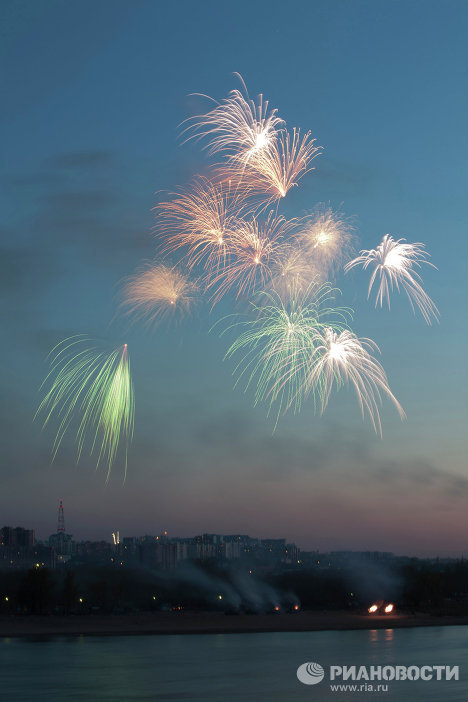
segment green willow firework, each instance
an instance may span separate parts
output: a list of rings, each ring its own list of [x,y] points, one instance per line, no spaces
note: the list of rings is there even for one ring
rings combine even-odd
[[[128,447],[133,435],[134,419],[134,397],[127,344],[109,353],[95,348],[87,337],[79,335],[61,341],[50,353],[50,371],[40,389],[50,386],[35,415],[45,414],[44,427],[55,420],[59,423],[53,445],[52,454],[54,460],[65,435],[74,426],[78,462],[85,448],[98,457],[96,467],[103,463],[107,465],[107,480],[120,446],[124,444],[126,476]]]
[[[280,415],[290,409],[296,412],[300,410],[306,395],[310,393],[309,375],[314,362],[321,338],[326,328],[332,328],[338,333],[347,327],[346,321],[351,315],[351,309],[331,305],[338,291],[329,284],[315,281],[303,288],[299,285],[291,285],[286,292],[264,291],[259,294],[259,303],[251,303],[254,319],[238,321],[224,330],[222,334],[239,327],[243,330],[227,351],[225,359],[243,354],[233,373],[237,377],[235,385],[243,383],[246,390],[255,385],[254,404],[267,402],[269,414],[276,406],[277,422]],[[320,395],[320,382],[316,389]]]

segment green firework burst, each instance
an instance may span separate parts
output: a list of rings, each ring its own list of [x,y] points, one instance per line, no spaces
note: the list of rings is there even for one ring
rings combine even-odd
[[[227,327],[221,335],[231,330],[241,328],[242,332],[228,349],[225,359],[242,354],[233,372],[237,377],[235,385],[243,382],[245,390],[254,385],[254,405],[267,402],[269,415],[275,406],[278,421],[280,415],[291,409],[296,413],[300,410],[306,395],[310,393],[309,377],[323,333],[327,327],[339,332],[347,327],[347,320],[352,315],[349,308],[333,306],[333,302],[339,292],[328,283],[314,282],[304,287],[294,283],[284,292],[273,291],[260,293],[258,303],[251,303],[251,311],[255,314],[253,319],[239,320]],[[320,382],[315,389],[320,395]]]
[[[45,414],[44,427],[54,420],[59,421],[51,455],[55,458],[65,435],[74,421],[78,422],[75,436],[78,462],[85,447],[89,447],[90,454],[97,454],[97,467],[102,463],[107,464],[107,480],[117,455],[120,444],[124,443],[126,476],[128,446],[133,436],[134,416],[134,398],[127,344],[110,352],[99,351],[86,336],[78,335],[64,340],[54,347],[49,355],[50,361],[50,370],[40,389],[50,386],[35,415]]]

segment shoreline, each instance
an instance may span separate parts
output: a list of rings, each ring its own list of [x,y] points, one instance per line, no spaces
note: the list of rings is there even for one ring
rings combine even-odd
[[[351,614],[347,612],[323,612],[305,611],[297,614],[226,615],[222,613],[183,612],[179,613],[166,612],[123,615],[71,615],[67,616],[53,615],[13,615],[0,617],[0,638],[66,636],[105,636],[210,634],[304,632],[333,630],[337,631],[367,629],[385,629],[438,626],[468,626],[468,616],[461,616],[417,614],[398,614],[391,616],[371,616],[364,614]]]

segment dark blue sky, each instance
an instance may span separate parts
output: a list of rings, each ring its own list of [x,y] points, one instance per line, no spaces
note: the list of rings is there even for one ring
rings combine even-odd
[[[2,424],[4,437],[1,464],[0,522],[37,528],[40,537],[54,530],[57,499],[64,499],[68,529],[77,537],[107,537],[117,528],[122,535],[167,530],[173,534],[213,531],[287,537],[311,548],[378,548],[403,552],[459,554],[466,546],[468,479],[466,468],[467,293],[466,196],[467,174],[467,6],[465,2],[293,1],[216,2],[18,1],[1,5],[2,110],[1,205]],[[324,149],[311,172],[282,204],[284,214],[294,216],[324,200],[357,217],[361,247],[373,248],[385,233],[425,243],[438,270],[424,270],[425,287],[441,311],[441,324],[430,327],[412,314],[404,298],[393,300],[391,312],[376,310],[366,300],[366,275],[339,276],[344,302],[355,309],[354,331],[379,343],[390,384],[409,417],[403,425],[392,407],[383,408],[384,436],[379,440],[361,419],[352,393],[335,394],[324,418],[315,417],[311,406],[281,422],[274,436],[264,408],[253,409],[252,397],[232,388],[231,365],[222,362],[227,343],[208,332],[211,323],[206,308],[180,328],[162,328],[152,336],[137,326],[129,330],[115,317],[117,283],[155,250],[151,234],[156,190],[172,189],[208,166],[197,146],[178,144],[177,125],[201,106],[189,93],[202,92],[219,99],[236,86],[233,71],[241,72],[252,96],[262,91],[290,125],[310,129]],[[136,430],[126,486],[117,465],[109,486],[90,460],[74,466],[72,445],[66,445],[54,465],[49,465],[51,434],[32,423],[48,350],[58,340],[77,331],[129,343],[137,401]]]

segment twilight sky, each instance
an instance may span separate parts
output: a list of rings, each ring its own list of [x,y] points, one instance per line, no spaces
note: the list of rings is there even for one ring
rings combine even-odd
[[[467,555],[467,419],[467,246],[466,242],[468,5],[461,1],[302,0],[204,1],[84,0],[78,2],[17,0],[1,4],[1,92],[2,154],[0,158],[1,236],[0,310],[3,345],[1,412],[0,523],[35,528],[40,539],[55,531],[58,498],[64,499],[67,530],[77,538],[108,538],[118,528],[122,536],[168,531],[171,536],[213,532],[289,538],[303,548],[392,550],[398,553]],[[232,387],[232,363],[222,361],[227,342],[208,332],[212,322],[233,308],[229,300],[210,319],[206,306],[180,327],[162,327],[153,334],[115,318],[119,280],[153,254],[152,222],[157,191],[184,184],[193,173],[206,171],[208,161],[195,145],[179,145],[176,126],[202,106],[190,93],[201,92],[220,99],[238,85],[232,72],[241,72],[252,96],[262,91],[289,125],[310,129],[325,152],[281,206],[284,215],[295,216],[324,200],[357,217],[361,248],[374,248],[385,233],[425,243],[438,270],[424,270],[425,289],[440,307],[441,325],[426,326],[421,317],[414,317],[404,297],[392,299],[392,310],[375,310],[366,298],[368,276],[358,272],[337,278],[345,303],[355,309],[354,331],[378,342],[391,387],[408,415],[403,424],[388,402],[383,409],[384,438],[376,437],[368,420],[363,423],[352,392],[335,393],[323,418],[315,416],[309,403],[299,416],[285,416],[274,435],[264,407],[253,408],[252,396]],[[32,422],[49,349],[62,338],[81,332],[129,345],[136,393],[136,428],[126,485],[117,464],[107,487],[103,468],[96,472],[92,458],[75,465],[73,444],[66,442],[54,465],[50,465],[51,432]]]

